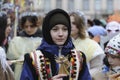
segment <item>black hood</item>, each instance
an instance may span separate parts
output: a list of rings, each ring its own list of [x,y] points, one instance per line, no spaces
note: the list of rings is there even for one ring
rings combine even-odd
[[[45,16],[45,17],[43,21],[42,31],[43,35],[43,37],[47,43],[51,44],[55,44],[54,43],[52,39],[50,34],[50,30],[56,25],[58,24],[62,24],[66,26],[67,26],[68,30],[68,38],[66,42],[65,42],[66,44],[70,36],[71,30],[70,18],[68,14],[68,13],[61,9],[55,9],[51,11]]]

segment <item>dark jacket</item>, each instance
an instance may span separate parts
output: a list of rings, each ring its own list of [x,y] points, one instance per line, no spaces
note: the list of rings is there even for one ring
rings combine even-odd
[[[56,62],[54,57],[57,56],[58,56],[59,52],[59,47],[55,45],[51,45],[47,44],[45,40],[43,40],[41,45],[39,46],[37,50],[41,50],[41,51],[44,55],[45,57],[49,58],[51,64],[52,76],[56,75],[58,72],[58,66]],[[19,80],[38,80],[38,76],[37,72],[36,72],[34,67],[32,63],[32,59],[31,59],[29,54],[26,54],[25,57],[25,59],[22,72],[21,77],[21,79]],[[91,76],[90,76],[86,62],[86,59],[84,54],[82,52],[83,56],[82,56],[84,60],[83,64],[82,69],[79,74],[79,79],[77,80],[91,80]],[[74,49],[74,45],[72,44],[71,39],[68,41],[68,44],[64,45],[61,51],[61,54],[65,56],[69,55],[72,49]],[[64,80],[68,80],[68,77],[65,77]]]
[[[39,28],[35,33],[36,34],[30,35],[29,35],[24,31],[19,32],[18,36],[25,37],[42,37],[42,32]]]

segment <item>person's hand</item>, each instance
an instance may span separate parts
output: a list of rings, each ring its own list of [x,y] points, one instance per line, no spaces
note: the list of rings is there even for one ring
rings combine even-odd
[[[14,64],[10,61],[8,60],[7,60],[7,63],[10,65]]]
[[[53,75],[52,80],[63,80],[63,77],[68,76],[65,74],[59,74],[54,76]]]
[[[116,74],[109,75],[109,80],[120,80],[120,73],[116,73]]]

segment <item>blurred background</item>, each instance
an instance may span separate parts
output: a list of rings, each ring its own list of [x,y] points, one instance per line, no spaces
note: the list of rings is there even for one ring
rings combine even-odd
[[[85,13],[88,18],[106,18],[110,15],[114,13],[119,13],[120,9],[119,4],[120,6],[120,0],[0,0],[1,3],[0,3],[2,6],[2,3],[11,3],[17,6],[19,6],[20,10],[20,11],[25,10],[30,10],[28,9],[35,10],[36,10],[40,12],[41,13],[46,13],[52,9],[57,8],[61,8],[69,12],[70,11],[79,10]]]

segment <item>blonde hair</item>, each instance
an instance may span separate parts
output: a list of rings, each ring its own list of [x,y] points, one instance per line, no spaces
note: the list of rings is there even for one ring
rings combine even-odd
[[[83,39],[87,38],[86,37],[85,26],[85,24],[83,20],[80,16],[80,15],[75,12],[71,12],[70,14],[69,12],[69,15],[74,17],[75,21],[75,24],[79,31],[79,33],[78,33],[80,38]]]

